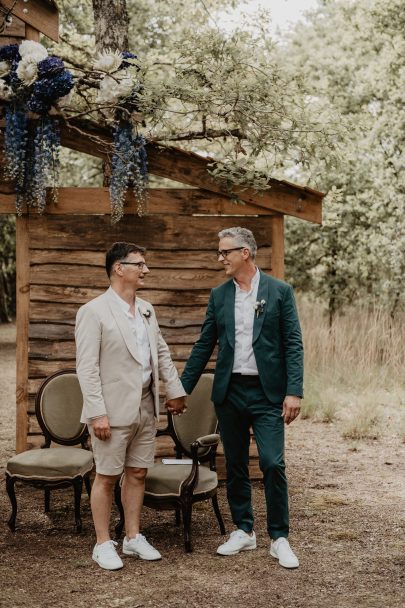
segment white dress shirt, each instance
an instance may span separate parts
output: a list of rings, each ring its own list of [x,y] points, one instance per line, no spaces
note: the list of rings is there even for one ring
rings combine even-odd
[[[139,357],[142,364],[143,372],[143,389],[149,386],[151,382],[152,371],[151,362],[151,353],[149,340],[145,324],[145,321],[139,307],[135,300],[135,317],[130,312],[130,305],[125,301],[113,290],[112,290],[114,294],[119,302],[121,308],[128,320],[129,325],[135,337],[137,344]]]
[[[260,278],[260,273],[257,268],[251,283],[251,288],[249,292],[243,291],[235,280],[235,353],[234,358],[233,373],[241,373],[245,375],[259,375],[253,350],[253,327],[255,312],[255,304],[257,300],[257,296]]]

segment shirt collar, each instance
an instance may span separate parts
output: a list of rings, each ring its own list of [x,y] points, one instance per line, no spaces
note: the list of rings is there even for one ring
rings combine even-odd
[[[120,307],[124,313],[129,315],[132,317],[130,314],[130,306],[112,287],[112,291]]]
[[[251,282],[251,288],[248,292],[244,292],[242,293],[250,294],[253,292],[258,285],[260,280],[260,272],[257,266],[256,268],[256,272]],[[239,285],[235,279],[233,279],[233,281],[235,285],[237,290],[242,291]]]

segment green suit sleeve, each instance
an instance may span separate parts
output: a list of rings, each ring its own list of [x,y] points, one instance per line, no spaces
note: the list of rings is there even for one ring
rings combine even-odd
[[[190,395],[193,390],[205,368],[209,360],[218,340],[216,319],[215,318],[215,306],[213,292],[211,292],[209,302],[207,307],[206,316],[202,327],[200,336],[193,348],[181,377],[181,381],[186,392]]]
[[[286,394],[301,397],[303,396],[303,347],[301,330],[293,290],[289,285],[282,300],[281,313],[281,324],[287,374],[287,385]]]

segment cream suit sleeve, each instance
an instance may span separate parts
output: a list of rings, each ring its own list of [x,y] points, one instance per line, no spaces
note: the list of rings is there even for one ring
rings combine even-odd
[[[88,419],[107,414],[103,396],[100,375],[100,367],[101,323],[94,311],[87,306],[83,306],[79,310],[76,317],[75,340],[76,338],[76,370],[83,395],[85,404],[83,414]]]
[[[158,367],[159,373],[159,377],[164,381],[165,385],[166,399],[174,399],[179,397],[186,396],[186,394],[180,381],[177,370],[172,360],[169,349],[161,333],[155,314],[154,315],[157,337]]]

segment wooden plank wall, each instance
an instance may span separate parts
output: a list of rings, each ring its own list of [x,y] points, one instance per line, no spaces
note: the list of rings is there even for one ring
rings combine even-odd
[[[169,346],[177,368],[181,371],[196,339],[203,320],[210,289],[224,281],[224,272],[216,257],[218,231],[226,227],[241,225],[252,229],[261,248],[258,260],[260,267],[271,272],[272,217],[228,216],[198,216],[153,213],[141,218],[135,215],[128,215],[117,225],[111,226],[109,215],[29,215],[30,300],[29,308],[28,431],[28,447],[36,447],[43,442],[34,413],[34,396],[42,380],[48,375],[60,369],[75,366],[74,321],[79,306],[103,292],[109,285],[104,268],[105,252],[114,241],[123,240],[134,242],[147,247],[146,260],[151,271],[146,280],[147,287],[139,294],[155,306],[162,332]]]

